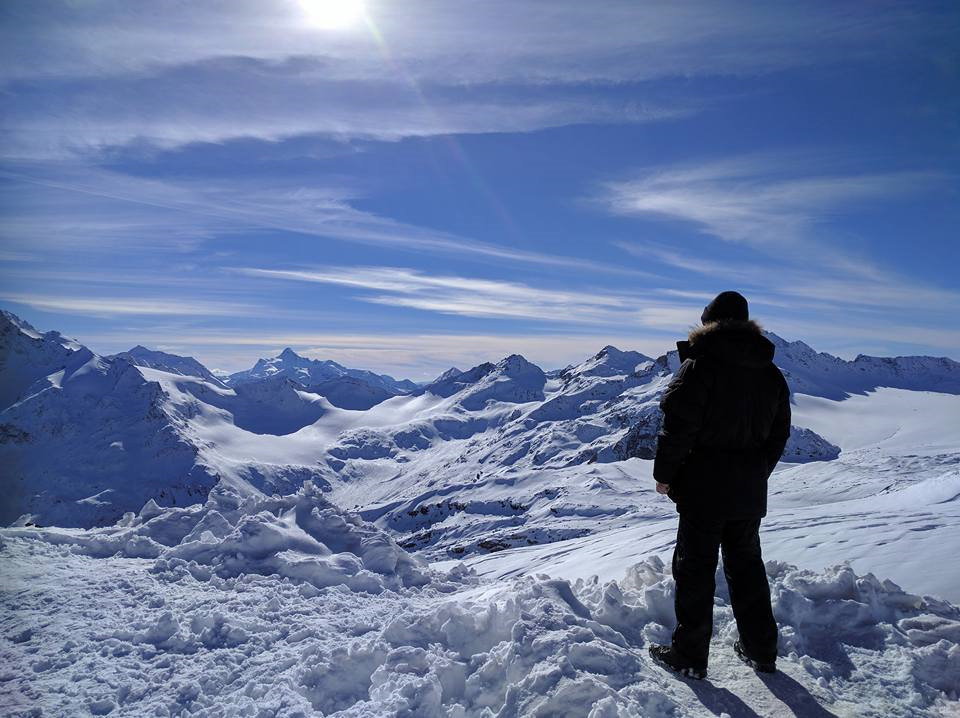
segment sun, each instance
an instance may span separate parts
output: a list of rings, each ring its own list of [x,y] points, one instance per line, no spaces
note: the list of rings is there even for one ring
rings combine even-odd
[[[363,17],[365,9],[363,0],[299,0],[300,5],[309,22],[316,26],[327,29],[340,29],[354,25]]]

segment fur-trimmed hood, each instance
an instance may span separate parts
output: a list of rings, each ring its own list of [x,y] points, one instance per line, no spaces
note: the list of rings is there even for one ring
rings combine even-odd
[[[758,367],[767,365],[772,361],[776,348],[763,334],[762,328],[754,320],[733,320],[725,319],[708,323],[691,331],[686,342],[677,342],[681,360],[688,358],[695,358],[709,354],[726,362],[743,366]]]
[[[750,332],[763,336],[763,331],[760,325],[753,320],[741,320],[725,319],[716,321],[709,322],[702,326],[697,327],[691,330],[688,336],[688,340],[691,345],[695,344],[699,339],[715,333],[727,331],[746,332]]]

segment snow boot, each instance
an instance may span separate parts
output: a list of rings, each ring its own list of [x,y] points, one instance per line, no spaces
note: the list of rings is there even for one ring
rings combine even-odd
[[[776,666],[775,662],[759,662],[749,657],[746,653],[739,639],[735,642],[734,649],[736,654],[739,659],[747,665],[759,672],[766,673],[776,673]]]
[[[676,654],[670,646],[660,645],[654,645],[649,647],[649,653],[653,660],[660,665],[665,667],[686,677],[699,680],[705,678],[707,670],[705,666],[695,666],[686,661]]]

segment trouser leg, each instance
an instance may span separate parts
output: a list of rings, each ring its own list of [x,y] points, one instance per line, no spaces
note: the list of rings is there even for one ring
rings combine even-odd
[[[723,528],[722,549],[725,576],[728,584],[732,607],[739,631],[741,643],[749,656],[760,662],[775,662],[777,654],[778,629],[772,612],[769,587],[762,558],[759,536],[760,519],[727,522]]]
[[[677,626],[672,638],[672,648],[685,660],[698,667],[706,667],[713,624],[712,616],[718,551],[721,539],[721,525],[705,519],[681,514],[672,566],[675,583],[675,607]]]

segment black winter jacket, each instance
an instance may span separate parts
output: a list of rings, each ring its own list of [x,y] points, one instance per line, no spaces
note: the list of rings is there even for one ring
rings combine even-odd
[[[683,362],[659,403],[664,415],[654,463],[654,479],[670,486],[669,496],[681,512],[704,513],[723,519],[759,518],[766,514],[767,479],[781,456],[790,433],[789,389],[781,372],[772,362],[775,348],[753,321],[723,321],[710,323],[692,333],[689,342],[678,343]]]

